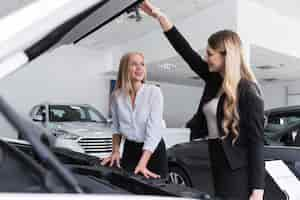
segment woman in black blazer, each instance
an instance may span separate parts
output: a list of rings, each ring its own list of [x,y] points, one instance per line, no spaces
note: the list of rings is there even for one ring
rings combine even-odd
[[[188,125],[192,130],[193,133],[197,132],[198,136],[208,138],[211,165],[213,176],[216,196],[226,199],[246,200],[262,200],[263,198],[265,173],[263,151],[264,142],[263,137],[264,111],[264,104],[254,75],[250,67],[246,65],[244,60],[240,38],[235,32],[228,30],[219,31],[211,35],[208,40],[207,55],[205,62],[198,53],[193,50],[189,44],[165,15],[162,13],[147,0],[141,5],[141,9],[149,15],[157,19],[164,31],[166,37],[174,48],[188,64],[195,73],[196,73],[206,82],[203,94],[197,112]]]

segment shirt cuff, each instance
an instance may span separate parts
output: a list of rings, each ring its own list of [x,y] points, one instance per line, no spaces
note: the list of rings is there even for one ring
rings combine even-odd
[[[143,150],[147,150],[151,152],[151,153],[155,153],[154,152],[156,149],[158,145],[162,138],[161,138],[157,141],[149,142],[145,142],[143,146]]]
[[[173,27],[167,31],[164,32],[164,33],[167,37],[171,37],[171,35],[173,35],[176,31],[177,33],[177,29],[174,24]]]
[[[113,134],[119,134],[120,132],[120,130],[114,126],[111,126],[111,131],[112,129]]]

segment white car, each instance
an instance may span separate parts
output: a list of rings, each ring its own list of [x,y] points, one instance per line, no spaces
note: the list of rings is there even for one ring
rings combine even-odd
[[[102,158],[109,155],[112,150],[112,138],[111,119],[107,118],[97,110],[90,105],[84,104],[67,104],[47,103],[43,103],[35,106],[31,109],[30,114],[31,119],[36,123],[46,129],[49,134],[56,136],[54,146],[57,147],[67,148],[77,152],[84,153]],[[189,142],[190,129],[180,128],[164,128],[162,134],[167,148],[179,143]]]
[[[112,136],[111,123],[110,119],[104,117],[100,112],[90,105],[84,104],[67,104],[47,103],[43,103],[33,107],[30,112],[31,119],[37,124],[47,129],[48,133],[56,136],[55,145],[57,147],[67,148],[77,152],[90,154],[99,157],[104,157],[111,153],[112,149]]]

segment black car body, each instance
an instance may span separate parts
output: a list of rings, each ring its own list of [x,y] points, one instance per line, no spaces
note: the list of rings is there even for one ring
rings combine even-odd
[[[147,180],[141,176],[137,176],[119,169],[102,166],[98,157],[88,155],[63,148],[52,148],[50,149],[59,160],[63,166],[67,168],[78,182],[84,193],[93,194],[107,194],[130,195],[135,194],[144,195],[159,196],[188,197],[202,199],[211,199],[207,194],[194,189],[167,183],[166,180]],[[31,145],[17,142],[5,142],[0,139],[1,152],[7,157],[2,162],[3,166],[0,171],[0,175],[3,177],[0,181],[1,187],[0,192],[29,193],[73,193],[69,186],[57,176],[51,167],[47,167],[47,161],[40,158],[37,153]]]
[[[283,160],[288,166],[297,178],[300,180],[300,169],[299,165],[300,161],[299,133],[300,127],[300,106],[293,106],[291,107],[286,107],[268,110],[265,113],[267,121],[265,128],[265,133],[264,137],[265,141],[265,161],[276,160]],[[174,183],[186,185],[197,188],[210,193],[213,194],[213,185],[209,159],[208,144],[205,140],[197,140],[187,143],[179,144],[169,149],[168,148],[169,170],[169,179]],[[266,180],[266,186],[265,195],[266,199],[284,199],[286,198],[284,193],[274,181],[272,177],[267,173]]]

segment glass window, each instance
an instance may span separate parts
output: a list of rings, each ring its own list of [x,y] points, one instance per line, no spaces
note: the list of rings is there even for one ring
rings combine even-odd
[[[60,105],[50,105],[49,108],[49,120],[53,122],[68,122],[72,121],[89,122],[105,122],[105,118],[95,109],[92,108],[88,106]]]
[[[268,122],[266,126],[266,129],[272,129],[272,128],[276,130],[280,130],[280,129],[288,127],[288,126],[293,124],[297,122],[300,122],[300,115],[296,114],[290,114],[292,115],[283,116],[277,115],[279,116],[272,116],[268,117]]]
[[[300,114],[296,113],[285,113],[283,114],[272,115],[268,117],[268,119],[267,124],[265,128],[265,141],[266,139],[269,144],[275,145],[294,146],[299,146],[300,144],[299,137],[300,137],[299,133],[300,123]]]
[[[86,109],[88,110],[88,114],[91,120],[91,121],[100,122],[104,122],[106,121],[103,115],[97,111],[91,108],[90,109]]]

